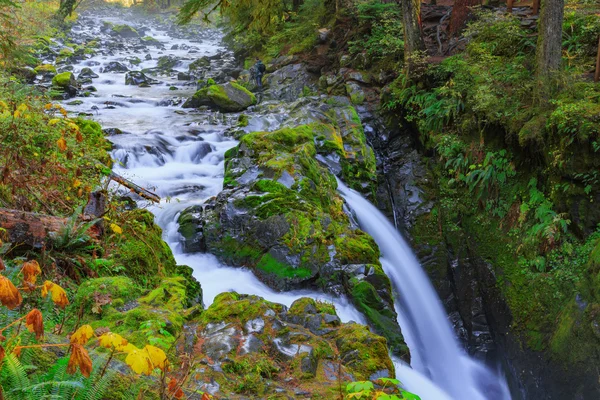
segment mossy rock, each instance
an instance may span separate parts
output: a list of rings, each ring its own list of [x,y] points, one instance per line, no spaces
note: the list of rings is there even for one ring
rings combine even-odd
[[[123,217],[123,223],[119,224],[123,231],[122,235],[112,235],[107,239],[111,247],[110,258],[114,260],[115,264],[123,267],[123,274],[144,285],[151,285],[157,282],[161,276],[170,276],[176,272],[176,263],[170,248],[162,239],[162,229],[154,223],[154,217],[148,210],[136,209],[125,213]]]
[[[199,237],[198,228],[207,250],[229,265],[250,267],[260,280],[276,290],[293,290],[307,287],[335,291],[343,290],[364,314],[378,333],[384,335],[395,353],[407,358],[408,352],[396,320],[390,283],[379,262],[380,253],[377,245],[369,235],[351,226],[348,216],[343,209],[343,201],[337,191],[337,181],[327,167],[317,160],[317,155],[326,155],[334,159],[343,157],[349,165],[353,165],[357,184],[364,182],[364,177],[374,175],[375,163],[371,153],[366,150],[364,132],[356,128],[356,114],[352,107],[339,112],[344,118],[335,125],[320,123],[284,128],[271,132],[251,132],[241,137],[239,146],[225,153],[224,193],[200,213],[196,207],[182,211],[180,219],[191,238]]]
[[[127,303],[137,298],[141,293],[141,288],[133,282],[130,278],[122,276],[116,276],[114,277],[105,277],[87,280],[80,285],[77,291],[74,299],[74,303],[79,304],[83,307],[84,312],[93,313],[100,315],[104,306],[121,307]]]
[[[225,112],[237,112],[242,111],[257,103],[255,95],[242,86],[232,82],[222,85],[211,85],[196,92],[191,98],[187,100],[183,106],[185,108],[193,108],[203,106],[210,106]]]
[[[69,86],[73,87],[77,87],[77,82],[75,77],[72,72],[66,71],[68,72],[63,72],[58,74],[53,77],[52,81],[52,85],[60,88],[65,89],[69,87]]]
[[[228,398],[240,398],[240,394],[257,398],[278,398],[287,393],[286,398],[296,398],[299,390],[309,393],[312,399],[330,398],[338,386],[354,380],[369,380],[373,375],[394,376],[394,369],[386,345],[386,340],[358,324],[341,324],[332,305],[305,298],[296,299],[289,310],[280,304],[270,302],[256,296],[228,292],[218,295],[213,303],[197,321],[198,327],[188,334],[197,338],[196,343],[187,344],[194,349],[193,356],[195,360],[209,359],[220,365],[220,369],[204,368],[203,378],[218,382],[222,396]],[[184,389],[192,391],[198,389],[202,382],[189,379]],[[183,339],[177,347],[184,345]]]
[[[34,68],[35,73],[38,74],[56,74],[56,68],[54,65],[50,64],[43,64]]]
[[[113,27],[112,25],[112,30],[113,34],[126,38],[130,38],[139,37],[139,34],[135,29],[128,25],[114,25]]]

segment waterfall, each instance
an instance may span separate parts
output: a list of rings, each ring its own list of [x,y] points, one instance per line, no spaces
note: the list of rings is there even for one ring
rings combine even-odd
[[[361,228],[373,237],[381,250],[383,267],[398,294],[397,300],[398,321],[410,349],[414,371],[407,372],[407,368],[397,363],[398,377],[409,388],[418,392],[420,386],[414,382],[417,377],[422,386],[428,379],[451,398],[458,400],[476,400],[480,399],[499,400],[511,399],[507,387],[503,379],[498,377],[484,366],[469,358],[460,347],[441,303],[432,285],[409,245],[395,228],[379,210],[359,194],[338,181],[338,189],[354,213]],[[432,393],[436,393],[432,388],[428,388]]]

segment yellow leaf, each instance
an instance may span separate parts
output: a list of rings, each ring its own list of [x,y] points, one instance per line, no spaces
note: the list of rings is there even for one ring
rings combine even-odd
[[[14,285],[9,279],[5,277],[0,275],[0,302],[9,309],[13,309],[20,305],[22,301],[22,297],[18,290]]]
[[[167,359],[166,355],[162,349],[147,344],[144,348],[148,353],[151,361],[154,368],[159,368],[162,370],[164,370],[167,364]]]
[[[81,186],[82,182],[79,179],[75,178],[73,182],[73,187],[76,188],[80,186]]]
[[[49,110],[53,108],[53,107],[52,103],[48,103],[44,105],[44,109],[47,110]]]
[[[70,338],[70,342],[75,344],[85,345],[94,334],[93,328],[89,325],[83,325],[72,334]]]
[[[0,100],[0,110],[4,110],[8,109],[8,104],[7,106],[6,102]]]
[[[112,223],[110,225],[111,230],[115,233],[120,234],[122,234],[122,228],[116,224]]]
[[[139,374],[143,374],[150,375],[154,369],[150,357],[149,353],[144,349],[135,349],[130,351],[125,360],[126,364],[128,364],[135,373]]]
[[[63,138],[65,137],[62,137],[56,141],[57,145],[61,151],[66,151],[67,147],[67,144],[65,139]]]
[[[130,343],[126,344],[128,345],[123,346],[122,352],[129,353],[135,350],[139,350],[136,346]]]
[[[70,303],[63,288],[56,284],[50,281],[45,281],[42,287],[42,292],[41,290],[42,297],[46,297],[50,293],[53,302],[58,306],[63,308]]]
[[[70,122],[69,121],[68,126],[69,128],[74,131],[79,131],[79,126],[77,124]]]
[[[22,113],[18,110],[16,110],[13,115],[15,119],[16,118],[19,118],[21,114]]]
[[[51,119],[48,121],[48,125],[52,126],[57,124],[62,120],[58,118],[53,118],[55,119]]]
[[[100,346],[107,348],[113,348],[118,351],[123,351],[128,345],[128,341],[121,336],[113,332],[109,332],[104,334],[98,338]]]
[[[24,104],[20,104],[17,108],[17,111],[20,111],[21,113],[25,112],[28,108],[26,104],[22,103]]]

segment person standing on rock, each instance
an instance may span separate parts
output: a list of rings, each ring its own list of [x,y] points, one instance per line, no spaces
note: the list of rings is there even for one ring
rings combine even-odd
[[[266,70],[266,66],[263,63],[259,58],[256,58],[256,62],[254,66],[255,71],[256,83],[258,89],[262,90],[262,78]]]

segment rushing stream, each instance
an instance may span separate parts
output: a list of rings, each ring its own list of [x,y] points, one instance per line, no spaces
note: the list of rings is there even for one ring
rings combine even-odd
[[[238,143],[225,132],[237,121],[237,115],[225,115],[211,111],[183,112],[177,100],[194,94],[195,86],[168,76],[156,76],[160,82],[145,88],[125,85],[124,73],[105,72],[104,68],[111,60],[123,63],[133,70],[156,67],[157,57],[171,54],[183,60],[174,68],[185,73],[190,62],[204,55],[210,56],[225,52],[218,32],[205,33],[202,40],[191,43],[185,39],[172,37],[165,27],[150,21],[144,21],[145,34],[161,41],[161,46],[143,48],[141,52],[133,46],[116,46],[74,65],[75,74],[89,66],[99,77],[92,82],[97,90],[93,96],[81,98],[82,103],[68,105],[69,111],[89,113],[106,128],[118,128],[124,132],[109,138],[113,145],[114,171],[155,192],[162,198],[161,204],[148,206],[164,231],[164,238],[172,249],[178,263],[189,265],[202,286],[205,306],[211,304],[216,294],[229,290],[258,295],[272,301],[289,305],[297,298],[306,296],[334,302],[341,320],[365,323],[365,319],[346,300],[315,292],[294,292],[278,293],[265,286],[248,270],[223,266],[210,254],[184,254],[181,249],[177,220],[179,213],[189,206],[201,204],[222,190],[225,152]],[[398,302],[399,320],[413,359],[412,368],[397,363],[397,375],[405,385],[425,400],[464,399],[474,400],[481,399],[503,400],[509,398],[503,381],[465,355],[458,345],[446,315],[430,283],[407,244],[389,222],[367,200],[340,184],[340,188],[349,205],[353,209],[362,228],[374,237],[382,251],[385,270],[401,295]],[[111,40],[101,29],[103,21],[132,24],[126,17],[115,14],[101,15],[83,13],[79,24],[74,27],[74,34],[90,35],[104,39],[103,44]],[[246,112],[251,117],[247,130],[278,128],[277,121],[267,116]],[[136,66],[128,62],[134,56],[145,60]]]

